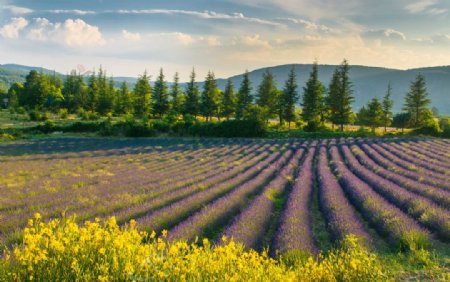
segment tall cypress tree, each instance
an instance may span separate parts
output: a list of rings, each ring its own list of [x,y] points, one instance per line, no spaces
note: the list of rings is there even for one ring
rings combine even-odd
[[[392,107],[393,109],[393,101],[391,97],[392,93],[392,88],[390,82],[388,85],[387,91],[382,101],[382,123],[384,127],[384,132],[388,131],[387,130],[387,126],[391,124],[393,116]]]
[[[87,109],[91,111],[95,111],[97,107],[99,99],[99,88],[98,81],[94,70],[91,75],[89,79],[88,86],[88,102]]]
[[[295,69],[296,68],[292,67],[289,74],[288,78],[285,83],[284,89],[280,98],[280,104],[282,111],[283,118],[288,122],[288,128],[290,128],[291,122],[295,121],[296,116],[295,113],[295,104],[297,103],[298,97],[296,77]]]
[[[321,120],[323,108],[322,107],[324,88],[323,84],[319,81],[318,74],[318,66],[317,62],[314,62],[312,71],[311,71],[309,79],[306,83],[306,85],[303,89],[304,92],[302,106],[303,106],[302,113],[302,117],[304,121],[308,123],[308,128],[315,129]]]
[[[186,86],[185,93],[186,91],[186,99],[183,108],[183,114],[187,114],[191,115],[195,117],[199,114],[200,107],[199,102],[199,90],[197,84],[195,80],[196,75],[194,70],[193,68],[190,76],[190,80]]]
[[[228,120],[229,120],[231,116],[235,113],[236,103],[236,99],[234,91],[234,87],[232,82],[229,78],[226,85],[225,90],[223,93],[221,104],[221,111],[223,116]]]
[[[257,102],[256,100],[257,105],[261,107],[266,110],[268,114],[266,122],[268,122],[268,119],[277,114],[277,101],[278,89],[277,89],[273,74],[267,69],[263,74],[262,80],[258,88],[256,96],[257,96]]]
[[[160,73],[156,80],[154,84],[153,91],[152,101],[153,115],[161,117],[165,114],[166,114],[169,108],[169,100],[168,87],[166,82],[164,79],[164,75],[163,70],[161,67],[160,72]]]
[[[149,82],[150,78],[147,74],[146,70],[143,75],[139,77],[135,85],[134,90],[134,107],[135,115],[139,117],[146,117],[151,111],[151,107],[150,100],[151,102],[152,91],[151,86]]]
[[[205,80],[204,87],[201,97],[201,101],[200,108],[201,114],[205,117],[207,122],[217,113],[220,96],[219,98],[219,91],[217,87],[217,82],[213,72],[209,71]]]
[[[126,81],[123,81],[120,88],[117,92],[116,112],[119,114],[132,114],[134,111],[133,97],[133,93],[129,90],[128,85]]]
[[[343,126],[350,122],[351,113],[352,107],[352,103],[354,100],[352,88],[352,84],[349,77],[349,66],[347,60],[344,60],[343,62],[335,71],[332,78],[329,89],[329,94],[327,98],[327,102],[331,112],[330,118],[333,124],[339,124],[342,132],[343,130]]]
[[[236,117],[237,119],[241,119],[247,117],[250,111],[250,110],[253,100],[251,93],[252,87],[251,89],[251,84],[248,71],[246,69],[246,71],[243,76],[243,80],[242,81],[237,95],[236,112]]]
[[[422,121],[421,117],[424,111],[431,102],[431,100],[427,98],[428,96],[426,85],[425,77],[420,74],[416,77],[415,81],[411,82],[410,89],[405,98],[405,103],[403,109],[410,114],[411,118],[412,125],[415,127],[419,127]]]
[[[174,76],[174,81],[171,87],[170,95],[171,97],[170,105],[171,109],[174,113],[178,115],[178,114],[182,113],[183,99],[183,94],[179,84],[179,75],[177,71]]]

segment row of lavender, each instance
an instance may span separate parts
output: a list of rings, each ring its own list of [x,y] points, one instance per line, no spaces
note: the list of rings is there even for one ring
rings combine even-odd
[[[383,240],[395,248],[410,248],[425,247],[437,238],[444,242],[449,242],[450,226],[448,205],[449,201],[447,174],[438,172],[434,167],[445,159],[441,157],[431,160],[432,167],[422,162],[421,158],[415,163],[405,161],[396,150],[396,144],[402,144],[402,153],[411,160],[415,154],[432,155],[427,149],[432,147],[437,151],[438,146],[433,147],[433,141],[393,140],[392,144],[385,143],[381,140],[333,140],[315,141],[298,150],[288,162],[278,169],[278,174],[271,181],[264,184],[254,196],[239,192],[241,188],[235,190],[190,216],[169,231],[169,238],[194,240],[195,236],[208,235],[213,238],[220,238],[221,235],[231,237],[251,248],[262,248],[270,241],[273,248],[283,252],[295,250],[318,253],[318,241],[312,227],[313,221],[311,213],[313,197],[313,191],[317,189],[320,210],[325,219],[328,232],[335,243],[350,234],[358,235],[367,246],[374,247],[374,240]],[[284,196],[286,200],[280,214],[276,212],[278,202]],[[426,176],[423,170],[437,176],[438,180]],[[274,223],[278,229],[274,235],[270,231]],[[150,227],[160,228],[163,224],[159,223]],[[419,142],[426,142],[428,146],[422,147]],[[159,220],[160,216],[156,213],[153,219]],[[443,149],[447,144],[439,144]],[[236,216],[230,219],[226,217]],[[375,233],[369,229],[375,229]]]
[[[113,215],[123,224],[134,217],[142,229],[159,231],[169,228],[169,238],[193,240],[198,236],[204,236],[219,242],[222,236],[231,237],[251,248],[271,247],[284,252],[295,250],[316,253],[323,247],[316,232],[327,232],[331,241],[337,243],[348,234],[358,235],[368,247],[376,246],[375,241],[381,240],[396,248],[424,246],[437,239],[446,243],[450,242],[450,192],[449,155],[450,143],[444,140],[410,139],[343,139],[311,141],[294,140],[276,141],[252,140],[182,140],[138,141],[139,145],[122,143],[116,147],[106,143],[105,150],[99,149],[98,144],[91,150],[69,150],[63,146],[63,151],[41,152],[37,155],[29,154],[2,156],[0,167],[7,177],[5,181],[0,180],[0,240],[4,240],[34,212],[38,211],[50,218],[65,209],[70,213],[77,213],[81,219]],[[10,185],[9,181],[15,177],[20,180],[18,186]],[[321,218],[313,216],[314,205],[318,207]],[[19,172],[33,170],[34,178]],[[318,221],[324,221],[325,230],[320,230],[322,225]],[[58,189],[48,189],[58,185]],[[52,145],[58,147],[56,140]]]

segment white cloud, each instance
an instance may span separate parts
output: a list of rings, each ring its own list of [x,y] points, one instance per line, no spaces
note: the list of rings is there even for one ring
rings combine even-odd
[[[238,38],[238,41],[234,40],[235,44],[240,43],[246,46],[256,47],[271,48],[271,46],[268,41],[261,39],[260,35],[258,34],[256,34],[252,36],[242,36]]]
[[[291,22],[295,24],[299,24],[303,26],[307,29],[311,30],[315,30],[329,32],[333,30],[325,25],[318,24],[311,21],[306,20],[302,19],[288,18],[276,18],[276,20],[282,21],[286,21]]]
[[[103,45],[105,42],[100,31],[98,27],[90,25],[80,19],[73,20],[68,18],[60,28],[65,42],[68,46],[75,47],[90,46],[94,46]]]
[[[126,30],[122,30],[122,35],[124,39],[131,41],[137,41],[141,40],[141,36],[140,33],[133,33]]]
[[[91,25],[80,19],[68,19],[63,22],[57,22],[53,23],[45,18],[34,18],[32,23],[29,25],[25,19],[21,20],[20,30],[28,26],[26,30],[26,39],[46,42],[46,41],[64,45],[70,47],[85,47],[100,46],[106,43],[98,27]],[[22,21],[25,20],[26,24]],[[17,33],[12,35],[18,35]]]
[[[175,35],[177,39],[180,43],[184,45],[188,45],[196,41],[195,40],[195,39],[191,36],[187,34],[179,32],[178,31]]]
[[[432,7],[439,3],[439,0],[420,0],[406,6],[405,8],[409,13],[414,14],[422,13],[423,12],[432,15],[437,15],[445,13],[449,10],[445,9],[442,9],[434,7]]]
[[[427,11],[428,14],[434,16],[440,15],[448,12],[448,9],[446,9],[432,8]]]
[[[212,11],[203,11],[203,12],[187,10],[182,10],[160,9],[147,9],[145,10],[118,10],[117,12],[120,14],[155,14],[178,15],[185,15],[192,16],[204,19],[212,19],[235,20],[240,20],[262,24],[274,26],[280,26],[280,24],[276,22],[266,20],[258,18],[250,17],[245,16],[243,13],[235,13],[229,14],[219,13]]]
[[[57,14],[70,14],[81,15],[96,14],[96,12],[88,10],[83,10],[75,9],[69,10],[60,9],[56,10],[49,10],[46,12]]]
[[[1,35],[5,38],[18,38],[19,36],[19,32],[25,28],[28,24],[28,22],[25,18],[21,17],[13,18],[12,17],[10,23],[3,26],[0,30],[0,35]]]
[[[396,38],[404,40],[406,40],[406,36],[402,32],[392,29],[387,29],[384,31],[384,35],[387,37],[392,38]]]
[[[28,14],[33,12],[33,10],[25,7],[21,7],[13,5],[7,5],[2,8],[11,12],[10,13],[14,14],[15,15],[21,15]]]

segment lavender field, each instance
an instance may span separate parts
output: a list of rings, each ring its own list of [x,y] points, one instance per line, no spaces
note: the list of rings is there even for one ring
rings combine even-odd
[[[434,244],[446,247],[450,240],[450,141],[437,139],[378,139],[304,140],[198,139],[126,139],[58,138],[0,144],[0,243],[8,246],[21,241],[21,231],[35,212],[39,212],[47,219],[75,213],[79,221],[115,215],[121,225],[134,218],[141,230],[160,232],[166,228],[169,239],[184,239],[192,241],[197,237],[204,237],[219,242],[223,235],[245,244],[248,248],[287,251],[298,250],[315,254],[339,241],[349,234],[356,234],[371,248],[382,246],[394,250],[406,247]]]

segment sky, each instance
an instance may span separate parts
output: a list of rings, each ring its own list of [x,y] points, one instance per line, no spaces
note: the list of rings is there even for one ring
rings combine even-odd
[[[135,77],[147,70],[154,78],[162,67],[169,81],[175,72],[179,72],[181,80],[185,82],[194,66],[198,76],[204,77],[209,70],[214,71],[217,77],[227,77],[258,68],[283,64],[302,63],[338,64],[345,58],[352,64],[404,69],[429,66],[450,65],[450,0],[348,0],[344,1],[330,0],[199,0],[195,1],[177,0],[164,1],[82,0],[0,0],[0,64],[13,63],[47,68],[65,73],[75,70],[82,72],[97,69],[101,65],[110,75]]]

